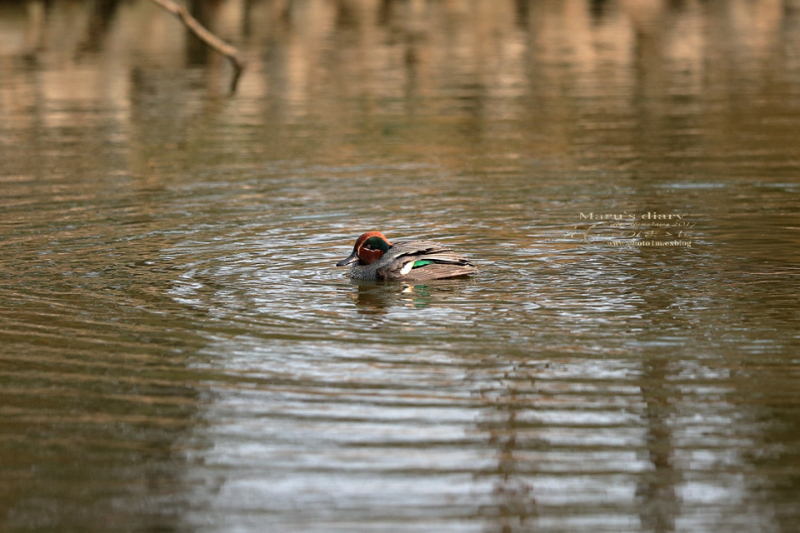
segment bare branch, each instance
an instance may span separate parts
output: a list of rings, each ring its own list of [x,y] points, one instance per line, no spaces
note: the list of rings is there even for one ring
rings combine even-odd
[[[222,40],[208,30],[198,22],[195,18],[190,15],[185,6],[177,4],[169,0],[151,0],[180,19],[186,27],[190,30],[207,45],[229,59],[234,69],[233,77],[231,81],[230,92],[235,94],[239,78],[246,65],[246,63],[238,49]]]

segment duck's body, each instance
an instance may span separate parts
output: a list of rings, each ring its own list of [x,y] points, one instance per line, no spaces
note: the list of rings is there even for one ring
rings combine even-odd
[[[337,263],[337,267],[351,264],[350,277],[357,280],[405,280],[422,281],[458,277],[477,273],[478,269],[463,256],[438,243],[429,241],[403,241],[391,243],[379,232],[373,231],[362,234],[358,239],[351,255],[346,259]]]

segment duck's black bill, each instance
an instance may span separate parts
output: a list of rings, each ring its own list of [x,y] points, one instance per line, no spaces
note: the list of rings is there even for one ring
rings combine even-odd
[[[358,252],[354,250],[349,257],[337,263],[336,264],[337,267],[345,266],[353,263],[359,260],[357,253]]]

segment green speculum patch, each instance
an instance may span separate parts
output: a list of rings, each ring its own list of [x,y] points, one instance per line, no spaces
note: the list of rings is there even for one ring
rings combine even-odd
[[[418,268],[433,263],[433,261],[427,260],[417,260],[419,261],[415,261],[412,268]]]

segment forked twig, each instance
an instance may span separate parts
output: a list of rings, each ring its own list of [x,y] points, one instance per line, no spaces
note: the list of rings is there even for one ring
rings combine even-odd
[[[153,2],[174,15],[182,21],[185,26],[207,45],[229,59],[233,67],[234,71],[230,87],[230,92],[235,93],[239,79],[246,65],[246,63],[238,49],[224,41],[212,33],[199,23],[187,10],[185,6],[177,4],[169,0],[152,0]]]

